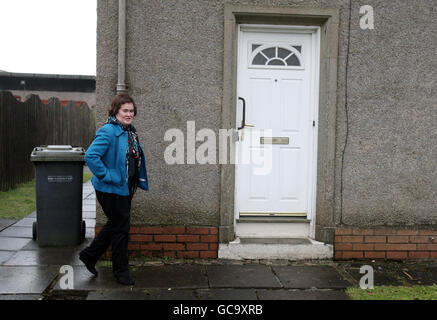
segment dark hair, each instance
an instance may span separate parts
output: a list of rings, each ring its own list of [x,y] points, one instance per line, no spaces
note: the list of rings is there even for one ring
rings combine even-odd
[[[111,116],[115,116],[118,112],[121,106],[126,103],[132,103],[134,108],[134,116],[136,116],[137,112],[137,108],[134,101],[132,97],[125,93],[122,93],[118,94],[114,97],[110,107],[108,110],[108,115]]]

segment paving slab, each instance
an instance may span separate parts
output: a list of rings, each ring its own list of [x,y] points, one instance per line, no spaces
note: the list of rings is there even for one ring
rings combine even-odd
[[[270,266],[260,265],[212,265],[210,266],[206,266],[208,278],[211,287],[220,288],[228,287],[229,288],[278,288],[283,287],[272,272]]]
[[[0,250],[9,251],[17,251],[21,249],[25,246],[30,242],[32,241],[31,239],[27,238],[22,238],[6,237],[2,237],[0,241]]]
[[[163,266],[153,266],[141,267],[137,269],[135,287],[138,288],[208,288],[208,281],[206,275],[205,266],[199,265],[165,265]]]
[[[0,237],[11,237],[28,238],[32,238],[32,227],[18,227],[12,226],[10,227],[9,227],[0,232]]]
[[[36,241],[31,240],[20,250],[40,250],[40,249],[44,250],[49,249],[74,250],[78,252],[85,248],[87,246],[92,242],[92,239],[88,238],[86,238],[80,245],[74,246],[53,247],[43,246],[45,247],[40,247]],[[18,238],[13,238],[16,239]]]
[[[7,261],[2,265],[7,266],[48,266],[53,265],[58,266],[67,265],[83,265],[83,263],[79,260],[78,255],[76,250],[71,249],[67,249],[64,247],[55,249],[49,248],[41,248],[38,250],[22,250],[17,252]]]
[[[95,211],[96,201],[95,199],[88,199],[86,198],[82,200],[82,204],[84,205],[93,206],[93,208]]]
[[[87,219],[83,217],[83,221],[84,220],[86,224],[86,228],[94,228],[96,223],[95,220],[96,219]]]
[[[203,289],[195,290],[199,300],[257,300],[258,298],[256,293],[256,289],[211,289]]]
[[[287,289],[271,290],[264,289],[262,290],[257,290],[257,293],[260,300],[350,300],[349,296],[342,290],[291,290]]]
[[[9,294],[3,295],[5,294],[0,294],[0,300],[43,300],[44,298],[42,295],[38,294]]]
[[[91,239],[95,237],[95,228],[93,227],[87,227],[86,229],[85,238],[87,239]]]
[[[57,276],[59,268],[53,266],[43,267],[39,266],[21,267],[0,266],[0,294],[20,294],[24,293],[31,294],[41,294]]]
[[[15,227],[32,227],[34,221],[35,222],[36,220],[36,216],[35,218],[31,218],[27,217],[20,220],[13,225]]]
[[[98,277],[94,277],[84,266],[73,266],[74,277],[73,281],[74,285],[73,291],[83,291],[106,290],[111,290],[115,289],[122,290],[130,290],[131,287],[119,284],[115,279],[112,272],[112,268],[101,268],[97,267],[98,273]],[[66,295],[70,290],[64,290],[60,288],[60,282],[58,281],[52,290],[57,291],[63,291]],[[135,279],[135,273],[131,272],[132,279]]]
[[[17,219],[0,219],[0,231],[1,231],[12,225],[18,221]]]
[[[329,289],[335,289],[346,288],[352,285],[348,281],[344,280],[334,267],[323,265],[317,266],[274,266],[272,267],[275,273],[285,288],[302,289],[310,288]]]
[[[33,212],[26,217],[27,218],[36,218],[37,216],[36,211]]]
[[[14,251],[0,251],[0,265],[1,265],[5,262],[9,260],[16,252]]]
[[[85,219],[94,219],[96,218],[96,214],[95,211],[83,211],[82,214],[82,218]]]
[[[94,205],[83,204],[82,207],[82,211],[95,211],[96,209],[95,203]]]
[[[86,300],[197,300],[193,290],[183,289],[179,289],[171,290],[154,288],[156,289],[143,289],[139,290],[135,289],[131,291],[94,291],[89,293]]]

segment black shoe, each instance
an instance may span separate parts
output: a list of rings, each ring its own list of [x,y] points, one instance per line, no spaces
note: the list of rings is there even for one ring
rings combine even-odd
[[[134,281],[128,276],[121,276],[119,277],[115,276],[116,279],[120,284],[127,285],[131,286],[134,285]]]
[[[79,255],[79,259],[84,263],[88,271],[92,273],[93,275],[97,277],[98,275],[98,273],[95,267],[95,263],[94,263],[85,255],[81,253]]]

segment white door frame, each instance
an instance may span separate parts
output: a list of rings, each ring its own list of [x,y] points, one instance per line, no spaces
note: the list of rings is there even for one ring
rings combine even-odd
[[[319,98],[319,84],[320,62],[320,26],[304,26],[282,25],[266,25],[244,24],[238,24],[237,41],[238,44],[237,49],[237,92],[238,94],[239,84],[238,78],[240,73],[238,64],[240,55],[242,37],[241,36],[242,31],[257,31],[265,33],[271,32],[274,33],[304,33],[311,34],[312,38],[312,44],[311,63],[312,67],[310,84],[311,92],[310,97],[311,115],[314,121],[314,125],[310,139],[310,149],[312,149],[312,160],[308,174],[309,183],[308,198],[308,212],[307,217],[310,221],[310,237],[315,239],[316,211],[316,197],[317,175],[317,149]],[[237,166],[235,166],[235,170],[234,217],[234,226],[235,228],[239,210],[237,200],[238,187],[237,184]],[[236,112],[239,108],[235,108]]]

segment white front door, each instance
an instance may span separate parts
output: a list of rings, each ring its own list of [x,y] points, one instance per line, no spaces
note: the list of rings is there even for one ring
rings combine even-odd
[[[242,126],[243,112],[247,126],[239,130],[239,139],[236,145],[236,174],[235,215],[237,219],[246,216],[301,216],[311,219],[315,202],[315,175],[317,119],[318,63],[318,28],[266,26],[247,26],[239,26],[238,53],[237,107],[237,128]]]

